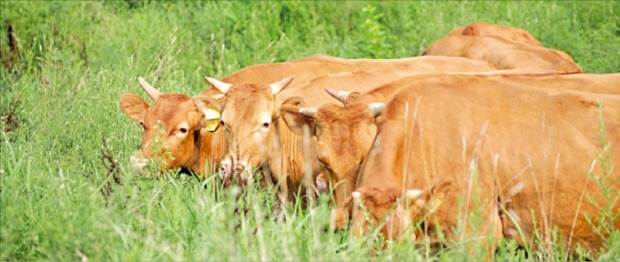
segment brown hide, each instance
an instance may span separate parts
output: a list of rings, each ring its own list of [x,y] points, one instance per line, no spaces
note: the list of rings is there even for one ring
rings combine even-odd
[[[439,40],[434,43],[421,54],[424,56],[449,56],[464,57],[476,60],[486,61],[496,66],[501,69],[527,69],[533,72],[537,72],[541,70],[551,70],[561,73],[578,73],[582,72],[581,68],[566,54],[561,51],[520,43],[493,36],[448,36]]]
[[[527,44],[529,45],[542,47],[542,44],[536,39],[527,31],[521,28],[509,26],[495,24],[491,24],[483,22],[473,22],[468,25],[464,27],[458,27],[452,30],[449,34],[449,36],[467,35],[472,36],[494,36],[499,37],[516,42]]]
[[[481,61],[451,60],[454,64],[441,65],[441,69],[435,69],[435,66],[442,60],[434,58],[423,58],[417,57],[397,59],[348,59],[324,55],[314,55],[314,56],[292,61],[280,63],[264,64],[251,65],[232,74],[221,79],[222,82],[234,84],[269,84],[290,76],[295,76],[295,81],[291,82],[290,88],[306,84],[316,78],[330,74],[345,72],[366,71],[370,71],[380,69],[388,69],[404,71],[417,71],[424,72],[447,71],[471,71],[466,68],[478,68],[470,70],[477,72],[489,70],[485,68],[493,66]],[[218,89],[209,89],[209,92],[219,93]]]
[[[581,74],[551,75],[530,76],[512,75],[506,75],[498,76],[502,81],[506,81],[521,85],[539,88],[543,88],[559,90],[563,89],[580,91],[604,95],[620,95],[620,73],[604,74],[591,74],[583,73]]]
[[[600,210],[584,197],[589,196],[603,205],[608,204],[601,194],[601,190],[588,174],[591,170],[597,176],[603,173],[597,154],[601,149],[599,141],[597,100],[603,104],[602,116],[605,121],[606,141],[611,142],[609,163],[620,163],[620,96],[550,88],[541,88],[532,81],[527,85],[514,81],[507,81],[501,76],[453,76],[431,77],[426,81],[412,81],[401,89],[387,106],[383,115],[377,119],[377,136],[361,168],[357,183],[357,188],[397,188],[406,189],[431,187],[447,180],[452,183],[452,188],[433,213],[424,220],[427,226],[441,226],[449,241],[461,241],[465,238],[481,237],[491,257],[500,226],[504,237],[529,244],[535,236],[540,241],[550,241],[555,228],[559,237],[572,252],[577,244],[596,253],[602,244],[602,239],[594,233],[593,226],[585,220],[586,215],[597,217]],[[354,211],[352,219],[353,232],[362,230],[363,217]],[[605,184],[613,190],[620,190],[618,171]],[[613,213],[620,211],[616,202]],[[458,228],[460,233],[453,232],[452,228]],[[616,230],[620,228],[620,223],[616,223]],[[475,212],[482,216],[471,216]]]
[[[333,185],[340,184],[335,190],[336,206],[340,205],[354,186],[358,168],[369,149],[376,132],[373,115],[369,112],[368,105],[374,102],[387,103],[395,92],[417,80],[429,82],[433,81],[442,82],[442,76],[421,75],[402,79],[389,83],[362,94],[353,99],[348,98],[345,106],[327,104],[317,108],[313,117],[301,114],[298,107],[283,107],[283,115],[292,118],[296,115],[296,121],[288,121],[289,127],[294,130],[304,124],[314,127],[317,131],[313,134],[317,140],[317,158],[322,165],[322,171],[331,181]],[[558,90],[567,89],[601,94],[601,97],[620,93],[620,74],[608,74],[542,75],[538,76],[510,75],[479,76],[512,83],[520,86]],[[338,229],[343,225],[337,224]]]

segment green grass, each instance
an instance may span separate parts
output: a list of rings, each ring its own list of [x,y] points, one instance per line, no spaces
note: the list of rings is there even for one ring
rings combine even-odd
[[[616,2],[353,2],[144,2],[127,0],[106,2],[50,2],[0,1],[2,68],[0,72],[1,148],[0,187],[0,260],[76,260],[84,257],[93,260],[428,260],[431,254],[404,244],[393,245],[371,257],[363,241],[347,241],[345,233],[328,233],[329,207],[324,198],[317,208],[303,211],[288,210],[284,221],[277,221],[270,211],[275,201],[272,192],[248,192],[237,200],[232,190],[217,193],[209,184],[187,176],[169,174],[160,179],[139,178],[129,167],[128,158],[138,147],[141,139],[139,126],[128,119],[119,108],[118,100],[123,92],[142,93],[136,78],[142,75],[162,91],[196,94],[207,88],[202,76],[222,77],[248,65],[291,60],[319,53],[351,58],[396,58],[414,56],[455,27],[476,20],[517,26],[527,29],[546,46],[567,52],[588,72],[617,72],[620,66],[620,4]],[[118,162],[118,175],[123,186],[113,183],[104,164],[102,136],[107,139],[112,159]],[[513,242],[502,243],[497,255],[499,260],[522,260],[528,258]],[[6,35],[10,23],[17,39],[19,54],[11,53]],[[435,259],[458,260],[464,255],[455,248],[439,254]],[[105,198],[101,191],[109,181],[113,192]],[[610,246],[619,246],[617,236]],[[248,212],[234,212],[240,208]]]

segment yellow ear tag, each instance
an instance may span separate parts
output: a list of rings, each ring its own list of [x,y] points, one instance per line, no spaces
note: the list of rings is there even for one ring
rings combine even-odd
[[[204,129],[208,131],[215,131],[219,123],[218,119],[219,120],[221,116],[220,114],[221,113],[216,110],[210,108],[205,111],[205,125]]]

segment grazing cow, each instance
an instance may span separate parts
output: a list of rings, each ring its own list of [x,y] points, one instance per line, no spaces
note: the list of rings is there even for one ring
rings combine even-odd
[[[321,164],[323,173],[331,185],[338,185],[334,190],[336,206],[340,206],[353,188],[358,170],[371,145],[376,133],[374,118],[380,111],[380,106],[374,103],[387,103],[393,94],[411,82],[415,78],[426,79],[430,76],[411,77],[384,85],[363,94],[331,90],[329,91],[345,105],[326,104],[317,108],[303,107],[291,105],[283,106],[281,110],[283,117],[290,129],[301,135],[303,124],[311,127],[311,135],[316,137],[316,145],[317,159]],[[511,82],[520,85],[559,90],[564,89],[577,90],[603,94],[620,94],[620,74],[586,74],[564,75],[506,75],[499,74],[486,76],[497,80]],[[335,224],[339,230],[348,219],[348,213],[340,214],[340,222]],[[471,73],[474,74],[496,74],[499,71],[487,73]]]
[[[458,36],[462,35],[475,36],[494,36],[499,37],[516,42],[522,43],[534,46],[542,47],[543,45],[526,30],[521,28],[502,25],[485,23],[486,22],[473,22],[468,25],[464,27],[458,27],[452,30],[449,34],[449,36]]]
[[[414,78],[408,85],[404,79],[399,81],[404,85],[377,119],[377,135],[359,173],[356,192],[346,202],[348,208],[358,205],[352,212],[352,234],[363,234],[368,223],[361,209],[367,205],[374,223],[383,218],[388,228],[383,230],[395,238],[409,225],[416,225],[409,234],[428,237],[435,242],[444,236],[449,241],[463,242],[464,238],[478,237],[488,256],[492,256],[496,240],[501,237],[514,239],[523,246],[535,244],[534,248],[550,243],[556,235],[563,245],[573,251],[577,245],[595,253],[601,248],[606,235],[597,235],[595,228],[600,224],[600,208],[612,205],[611,214],[620,212],[619,203],[607,201],[603,196],[601,184],[616,192],[620,190],[619,173],[608,170],[610,177],[604,178],[598,153],[607,148],[609,155],[606,163],[620,163],[620,95],[599,94],[567,89],[540,88],[534,84],[524,84],[507,80],[500,76],[446,75],[425,79]],[[599,143],[602,133],[611,145],[604,146]],[[599,115],[606,121],[605,127],[599,131]],[[615,220],[613,230],[620,230],[620,220]],[[601,113],[597,106],[597,100],[604,106]],[[423,190],[408,191],[415,187]],[[593,218],[592,223],[588,222],[588,216]],[[387,210],[396,212],[388,215]]]
[[[162,164],[161,169],[185,168],[189,169],[205,178],[209,174],[216,170],[225,152],[225,146],[222,133],[209,132],[205,129],[213,128],[205,117],[213,113],[198,111],[194,104],[207,96],[200,96],[192,97],[181,94],[162,94],[143,79],[139,78],[140,83],[148,95],[155,102],[152,107],[138,95],[129,93],[123,94],[120,99],[120,105],[129,118],[140,123],[143,129],[142,146],[137,156],[132,157],[132,162],[139,167],[146,165],[147,159],[158,159]]]
[[[241,171],[241,181],[254,169],[267,164],[274,178],[281,186],[280,200],[287,201],[297,189],[289,192],[288,188],[298,189],[308,169],[312,175],[316,175],[321,166],[315,161],[313,145],[303,143],[303,136],[292,134],[280,117],[280,106],[282,102],[300,105],[319,106],[328,101],[330,97],[322,90],[327,86],[336,85],[344,89],[364,91],[381,84],[409,75],[425,72],[463,71],[478,72],[493,71],[495,68],[486,63],[472,60],[435,57],[431,59],[421,57],[395,60],[377,60],[372,67],[371,61],[357,59],[360,68],[374,67],[376,71],[362,71],[332,75],[316,79],[305,85],[280,91],[289,84],[290,80],[272,84],[257,84],[235,85],[208,78],[208,81],[225,95],[221,108],[222,122],[226,130],[229,148],[226,159],[222,163],[226,177],[233,176],[234,172]],[[312,162],[304,161],[304,153],[311,158]],[[307,147],[310,152],[303,152]],[[288,98],[299,97],[295,99]]]
[[[579,73],[583,71],[568,55],[561,51],[516,42],[493,36],[447,36],[435,42],[422,53],[423,56],[450,56],[465,57],[476,60],[486,61],[496,66],[501,69],[516,69],[518,68],[527,69],[533,72],[538,72],[541,70],[551,70],[560,73]]]

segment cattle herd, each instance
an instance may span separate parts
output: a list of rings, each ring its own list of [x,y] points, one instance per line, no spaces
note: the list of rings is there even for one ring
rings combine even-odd
[[[142,147],[130,161],[139,168],[155,158],[163,169],[186,168],[203,178],[218,174],[220,183],[243,185],[258,173],[265,174],[263,180],[278,185],[278,199],[283,203],[295,202],[297,194],[313,196],[326,192],[333,194],[332,222],[336,229],[348,228],[352,236],[368,234],[370,225],[376,225],[387,239],[425,238],[435,241],[459,241],[466,238],[492,255],[499,239],[514,239],[522,246],[548,242],[553,235],[572,253],[578,246],[597,254],[606,236],[598,233],[600,205],[612,204],[613,213],[619,213],[618,202],[608,203],[593,176],[609,179],[605,185],[617,191],[620,172],[611,170],[605,165],[620,163],[620,74],[585,74],[566,52],[545,48],[526,29],[476,22],[458,28],[426,49],[421,56],[401,59],[346,59],[322,55],[281,63],[251,65],[219,80],[205,77],[212,87],[196,96],[160,92],[140,77],[139,82],[153,102],[149,104],[136,94],[126,93],[120,97],[121,107],[130,119],[139,122],[143,128]],[[475,228],[469,220],[472,212],[479,212],[482,221]],[[620,218],[613,222],[614,231],[620,229]]]

